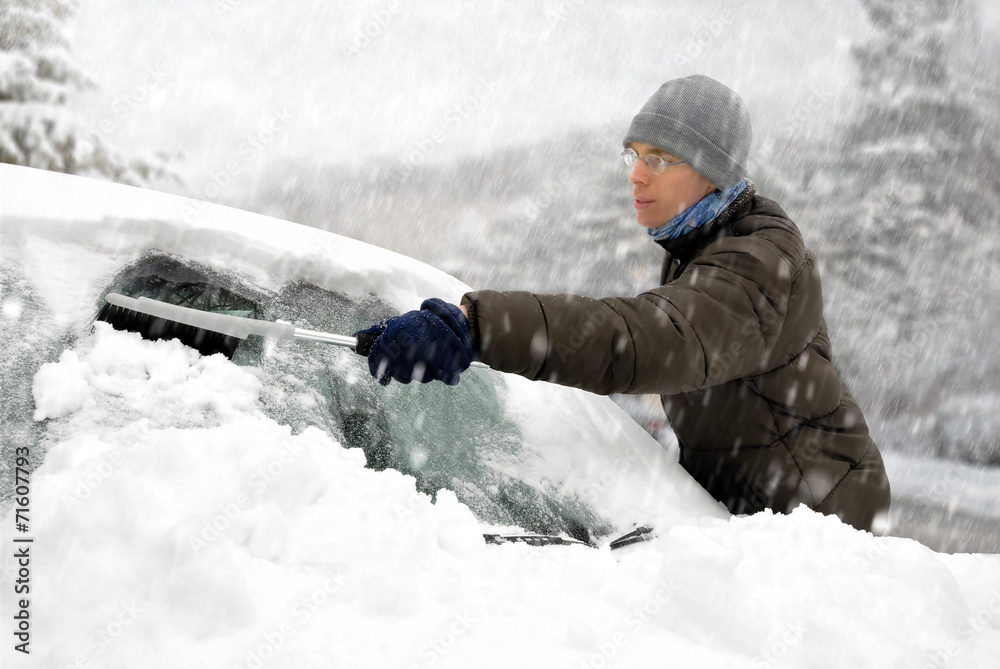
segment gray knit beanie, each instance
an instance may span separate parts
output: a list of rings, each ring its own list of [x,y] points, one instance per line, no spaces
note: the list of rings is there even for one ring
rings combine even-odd
[[[721,190],[728,189],[746,177],[746,163],[752,138],[751,122],[748,111],[739,95],[718,81],[703,75],[694,75],[668,81],[659,88],[633,119],[623,142],[625,146],[632,142],[646,143],[669,152],[688,163],[701,175]]]

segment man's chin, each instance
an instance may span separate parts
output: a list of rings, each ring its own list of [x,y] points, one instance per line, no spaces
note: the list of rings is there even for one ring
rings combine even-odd
[[[646,229],[654,229],[661,226],[664,223],[654,220],[637,217],[637,224]]]

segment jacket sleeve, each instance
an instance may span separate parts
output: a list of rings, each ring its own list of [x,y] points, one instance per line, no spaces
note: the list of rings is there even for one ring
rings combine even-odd
[[[463,296],[479,358],[495,369],[603,394],[622,393],[652,393],[668,395],[694,391],[770,369],[769,355],[782,328],[792,284],[792,260],[768,240],[730,237],[711,243],[673,282],[631,298],[589,298],[572,295],[543,295],[526,292],[474,291]]]

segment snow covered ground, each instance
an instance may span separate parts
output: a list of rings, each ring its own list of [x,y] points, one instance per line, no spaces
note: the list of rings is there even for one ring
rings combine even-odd
[[[588,667],[623,666],[748,667],[1000,667],[1000,555],[940,555],[912,540],[873,536],[811,512],[731,518],[688,478],[664,450],[606,398],[490,373],[478,382],[490,386],[520,441],[490,464],[534,488],[578,500],[610,524],[605,539],[637,522],[656,526],[656,539],[618,551],[580,546],[485,545],[481,533],[498,529],[483,522],[447,488],[432,496],[419,492],[413,476],[365,468],[365,456],[319,424],[292,429],[267,409],[276,369],[293,357],[281,344],[269,349],[267,366],[240,366],[218,356],[204,358],[174,342],[151,342],[89,322],[107,284],[121,266],[153,248],[246,277],[268,291],[298,280],[360,298],[373,293],[398,310],[413,308],[426,296],[456,300],[465,287],[451,277],[410,259],[321,231],[157,193],[45,172],[0,166],[2,280],[3,403],[15,407],[30,392],[30,426],[5,437],[2,583],[3,667]],[[13,483],[17,447],[37,465],[24,492]],[[283,399],[311,416],[321,399],[302,387]],[[890,460],[890,469],[910,468],[903,491],[941,476]],[[366,384],[360,359],[345,351],[344,382]],[[391,403],[423,391],[395,385]],[[962,487],[972,505],[990,496]],[[24,501],[30,510],[22,532],[17,507]],[[429,449],[450,447],[445,431]]]

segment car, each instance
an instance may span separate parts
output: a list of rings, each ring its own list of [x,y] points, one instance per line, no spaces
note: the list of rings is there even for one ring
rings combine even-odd
[[[414,478],[417,492],[433,497],[441,489],[451,490],[493,537],[514,533],[559,536],[595,546],[657,521],[659,514],[707,513],[723,517],[717,506],[676,464],[676,452],[667,451],[610,400],[584,392],[487,370],[468,370],[455,389],[438,383],[380,386],[368,375],[366,361],[350,351],[315,343],[266,341],[252,336],[229,355],[234,364],[255,369],[264,380],[260,409],[270,418],[296,432],[315,426],[343,447],[360,449],[372,471],[391,469]],[[195,308],[260,319],[284,320],[306,329],[349,334],[437,295],[455,302],[469,288],[452,277],[415,260],[332,233],[200,201],[92,180],[4,166],[5,198],[3,219],[8,289],[5,304],[22,304],[21,328],[28,316],[46,325],[35,330],[45,341],[34,350],[12,355],[21,383],[83,337],[108,292],[148,297]],[[36,422],[25,412],[5,418],[5,429],[40,437]],[[655,503],[636,505],[635,490]]]

